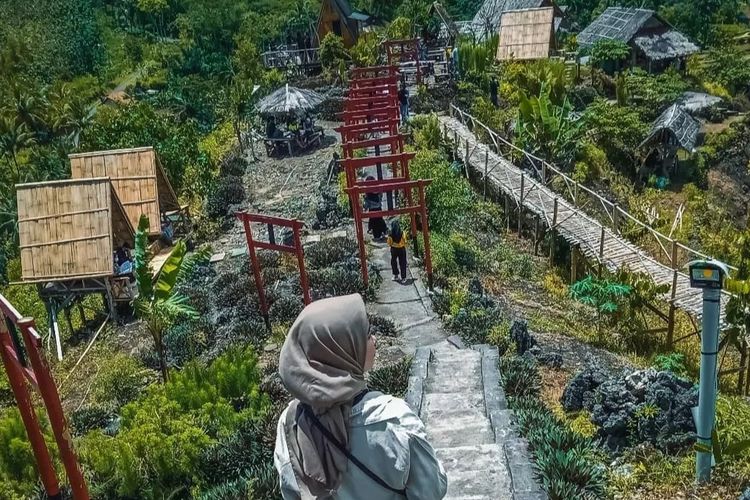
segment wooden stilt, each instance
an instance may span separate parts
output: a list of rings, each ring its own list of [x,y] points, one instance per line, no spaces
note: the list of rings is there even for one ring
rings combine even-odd
[[[555,228],[557,223],[558,209],[558,197],[554,198],[553,215],[552,223],[550,229],[550,236],[549,259],[549,264],[551,268],[554,265],[555,247]]]
[[[666,341],[668,348],[672,348],[674,343],[675,314],[676,308],[674,301],[676,296],[676,292],[678,273],[677,253],[678,249],[677,242],[672,240],[671,254],[670,256],[673,273],[669,307],[667,323],[667,336]]]
[[[578,276],[577,269],[579,257],[579,251],[578,246],[572,244],[570,255],[570,283],[573,284],[578,281]]]
[[[522,230],[523,213],[523,209],[525,185],[525,175],[526,174],[522,173],[521,178],[519,201],[518,209],[517,212],[518,214],[517,231],[520,238]]]
[[[540,220],[539,216],[535,216],[534,235],[534,255],[537,256],[538,254],[540,231]]]
[[[506,231],[510,231],[510,199],[508,195],[504,195],[504,207],[506,219]]]

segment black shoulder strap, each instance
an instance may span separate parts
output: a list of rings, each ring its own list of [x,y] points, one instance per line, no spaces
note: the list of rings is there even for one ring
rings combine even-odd
[[[349,460],[370,478],[382,487],[392,492],[400,495],[406,497],[406,489],[397,489],[390,486],[382,479],[354,456],[331,434],[329,430],[324,427],[308,405],[300,403],[303,412],[310,418],[313,423],[330,442],[344,454],[346,455]]]

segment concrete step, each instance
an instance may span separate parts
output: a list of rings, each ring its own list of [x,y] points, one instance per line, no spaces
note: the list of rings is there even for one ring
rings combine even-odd
[[[506,464],[504,453],[500,446],[493,444],[482,445],[441,448],[436,449],[436,453],[444,468],[448,477],[448,487],[447,498],[483,498],[502,500],[513,500],[510,472]]]
[[[461,446],[471,446],[495,443],[495,436],[489,421],[485,416],[479,420],[474,416],[464,417],[446,420],[432,420],[429,425],[426,425],[426,432],[429,440],[433,447],[440,447],[445,448]]]
[[[483,392],[481,373],[481,369],[477,368],[476,370],[467,373],[463,371],[456,370],[455,372],[440,373],[436,374],[433,370],[433,366],[431,365],[428,373],[428,377],[425,386],[426,393],[475,393],[480,396]]]
[[[467,392],[468,393],[429,393],[424,395],[422,403],[421,417],[425,423],[450,419],[472,414],[478,421],[486,417],[485,410],[484,399],[480,394]]]

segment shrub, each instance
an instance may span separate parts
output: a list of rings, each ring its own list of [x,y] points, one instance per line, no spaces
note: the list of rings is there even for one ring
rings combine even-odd
[[[536,363],[532,358],[514,356],[501,358],[499,366],[501,378],[501,382],[507,396],[519,398],[524,397],[536,397],[539,395],[541,383]]]
[[[272,321],[275,322],[286,323],[295,320],[304,307],[303,298],[292,295],[283,294],[278,296],[269,309],[269,315]]]
[[[344,237],[336,237],[322,240],[311,245],[305,249],[305,261],[307,266],[311,269],[319,269],[329,267],[342,262],[356,254],[358,250],[355,239]]]
[[[586,438],[594,438],[598,431],[597,426],[591,421],[589,413],[584,411],[580,413],[568,423],[570,428],[574,433]]]
[[[0,414],[0,498],[28,498],[35,490],[38,479],[36,463],[20,414],[16,408],[9,408]],[[51,436],[45,419],[39,419],[48,448],[52,449],[53,440]]]
[[[207,448],[201,456],[202,481],[207,485],[214,486],[200,497],[208,499],[215,498],[231,499],[238,498],[237,493],[253,493],[246,498],[278,498],[280,493],[277,473],[273,466],[273,456],[275,443],[276,427],[281,408],[276,411],[267,411],[260,419],[244,419],[232,434]],[[226,481],[231,478],[240,478],[235,480]]]
[[[386,317],[373,314],[368,315],[370,324],[374,334],[379,336],[392,337],[396,337],[398,333],[396,326],[392,320]]]
[[[90,406],[76,410],[70,414],[70,423],[75,435],[81,436],[90,431],[97,429],[103,429],[112,423],[114,415],[111,409],[100,406]]]
[[[206,325],[204,320],[196,321],[183,321],[175,324],[168,329],[164,337],[164,344],[167,350],[168,359],[171,365],[180,366],[201,355],[208,349],[208,336],[207,331],[210,327]]]
[[[368,375],[367,380],[369,389],[392,395],[399,398],[404,398],[408,387],[408,380],[413,357],[407,356],[396,363],[373,370]]]
[[[547,272],[543,279],[542,286],[547,293],[549,293],[553,298],[562,299],[567,297],[569,293],[568,286],[558,274],[554,272]]]
[[[669,371],[678,376],[685,376],[687,371],[685,364],[685,355],[681,353],[673,352],[668,354],[661,354],[656,356],[654,360],[654,366],[660,371]]]
[[[208,216],[216,218],[228,215],[231,207],[244,201],[245,197],[245,191],[242,178],[230,175],[223,178],[219,181],[216,187],[209,195],[206,201],[206,212]]]
[[[92,388],[92,394],[96,402],[106,407],[116,410],[135,399],[149,381],[148,372],[136,359],[123,353],[116,353],[102,365],[101,369],[93,381]]]
[[[510,332],[510,322],[506,320],[492,327],[489,332],[486,339],[487,343],[498,347],[498,351],[501,356],[506,353],[510,346],[511,342],[509,334]]]

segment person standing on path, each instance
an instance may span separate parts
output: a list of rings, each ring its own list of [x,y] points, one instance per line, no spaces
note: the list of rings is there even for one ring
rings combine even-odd
[[[372,368],[375,355],[375,345],[363,299],[358,293],[345,296],[319,300],[305,307],[292,325],[282,348],[279,360],[279,371],[283,384],[295,398],[282,413],[278,421],[274,463],[279,475],[283,500],[329,499],[334,500],[441,500],[447,492],[446,474],[426,436],[424,424],[402,399],[366,389],[365,372]]]
[[[387,240],[391,254],[391,264],[394,282],[400,280],[403,284],[406,280],[407,260],[406,244],[407,245],[406,237],[401,229],[398,219],[392,222],[390,234]]]
[[[382,241],[388,230],[386,223],[382,217],[370,217],[368,220],[368,232],[372,233],[374,241]],[[380,193],[365,193],[364,202],[364,208],[366,212],[378,211],[382,210],[382,199]],[[375,182],[375,177],[371,176],[367,176],[365,180],[368,182]]]
[[[398,92],[398,97],[400,105],[401,121],[402,126],[408,121],[409,117],[409,93],[407,89],[405,84],[402,82]]]

